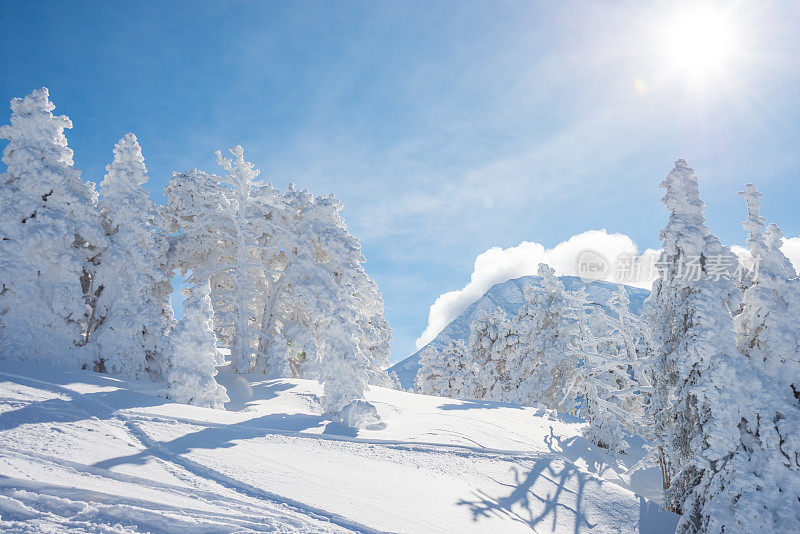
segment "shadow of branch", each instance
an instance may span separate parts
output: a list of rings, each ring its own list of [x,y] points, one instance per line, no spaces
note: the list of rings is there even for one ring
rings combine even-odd
[[[470,509],[474,522],[493,515],[508,518],[526,525],[533,530],[539,525],[552,518],[552,530],[571,524],[575,533],[595,527],[582,511],[584,491],[588,483],[602,484],[598,480],[577,470],[573,465],[566,463],[558,467],[559,461],[552,459],[540,459],[526,473],[519,467],[512,468],[514,483],[500,483],[511,491],[506,495],[494,497],[483,491],[474,492],[475,500],[460,500],[457,505],[466,506]]]

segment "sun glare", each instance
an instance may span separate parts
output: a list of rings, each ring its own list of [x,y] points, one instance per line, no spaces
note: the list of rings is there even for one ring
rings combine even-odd
[[[730,69],[738,51],[737,33],[734,23],[724,10],[717,10],[700,6],[683,10],[672,17],[661,31],[665,58],[671,70],[681,72],[694,81],[707,81],[712,78],[716,78]]]

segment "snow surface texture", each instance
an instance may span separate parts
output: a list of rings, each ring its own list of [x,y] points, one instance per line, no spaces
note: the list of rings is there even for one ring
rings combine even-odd
[[[132,391],[128,383],[103,374],[0,360],[0,531],[7,532],[329,532],[673,532],[678,519],[641,495],[659,496],[660,476],[654,469],[628,477],[627,469],[580,436],[586,423],[566,415],[509,404],[459,401],[372,387],[367,394],[386,426],[358,432],[321,416],[321,386],[312,380],[293,379],[264,380],[262,375],[219,375],[231,397],[226,411],[178,404]],[[641,457],[642,440],[631,436],[630,466]]]
[[[509,316],[513,317],[522,306],[527,303],[524,293],[524,288],[529,285],[539,286],[542,279],[538,276],[526,276],[494,285],[477,301],[470,306],[438,334],[434,340],[411,356],[396,364],[388,370],[396,373],[403,388],[408,389],[413,387],[415,378],[420,367],[420,355],[428,346],[441,350],[454,340],[468,341],[470,337],[470,324],[483,312],[490,313],[500,308]],[[569,276],[558,277],[569,292],[585,287],[587,292],[587,298],[590,303],[599,304],[608,312],[607,304],[616,291],[618,284],[603,282],[584,283],[580,278]],[[630,300],[630,311],[637,315],[641,314],[642,304],[650,292],[644,290],[626,286]]]

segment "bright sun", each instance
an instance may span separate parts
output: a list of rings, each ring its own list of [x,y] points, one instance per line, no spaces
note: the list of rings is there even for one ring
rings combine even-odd
[[[704,82],[722,75],[731,67],[738,52],[737,31],[731,18],[723,10],[716,10],[706,7],[698,6],[682,10],[669,20],[661,30],[663,51],[667,62],[671,70],[682,72],[691,80]]]

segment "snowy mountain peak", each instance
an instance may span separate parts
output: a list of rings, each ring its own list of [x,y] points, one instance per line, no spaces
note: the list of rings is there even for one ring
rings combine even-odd
[[[525,302],[524,288],[530,285],[537,286],[541,284],[541,276],[525,276],[494,285],[479,299],[471,305],[449,324],[428,344],[409,357],[399,362],[388,370],[396,372],[404,389],[412,387],[420,366],[419,359],[423,350],[430,346],[440,350],[452,340],[469,340],[471,322],[482,312],[490,313],[499,309],[512,317]],[[588,302],[597,304],[608,312],[606,304],[612,296],[618,285],[607,282],[585,282],[574,276],[559,277],[568,291],[574,291],[582,288],[586,289]],[[637,315],[641,313],[642,304],[650,292],[642,289],[626,286],[629,294],[631,311]]]

